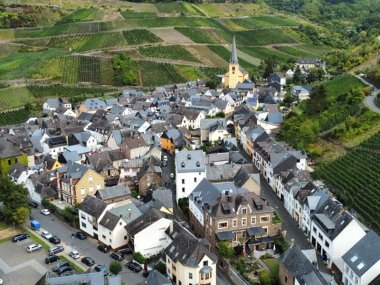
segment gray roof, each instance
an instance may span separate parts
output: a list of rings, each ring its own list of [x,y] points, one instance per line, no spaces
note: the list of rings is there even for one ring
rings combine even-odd
[[[19,163],[14,164],[11,168],[8,175],[13,178],[18,179],[23,172],[29,169],[28,168],[28,167],[23,164]]]
[[[95,196],[87,195],[79,207],[79,209],[98,219],[106,208],[107,206],[107,204],[101,200],[94,197]]]
[[[134,203],[128,203],[130,204],[123,205],[119,207],[115,208],[113,208],[108,212],[110,212],[119,217],[121,216],[121,217],[126,224],[128,224],[132,222],[136,219],[141,216],[141,211],[136,207]]]
[[[268,115],[268,122],[274,124],[279,124],[283,122],[283,117],[281,113],[279,112],[269,112]]]
[[[380,237],[375,232],[371,230],[348,251],[342,257],[344,261],[353,271],[357,276],[361,277],[365,273],[376,263],[380,260]]]
[[[125,226],[125,228],[128,233],[132,237],[138,233],[151,225],[162,218],[163,218],[163,216],[158,210],[154,208],[150,208],[150,209],[138,218],[133,221]]]
[[[75,133],[73,134],[76,139],[81,143],[83,143],[87,142],[90,137],[91,137],[91,133],[87,132],[81,132],[79,133]]]
[[[158,189],[154,191],[153,190],[152,197],[154,200],[158,200],[160,202],[167,208],[173,208],[173,201],[172,194],[172,190],[168,189]]]
[[[212,202],[221,195],[220,191],[212,184],[205,178],[195,187],[195,188],[191,193],[189,196],[189,199],[193,200],[197,208],[202,212],[203,212],[203,205],[207,203],[211,203]]]
[[[68,181],[70,177],[73,179],[78,179],[82,177],[87,171],[89,168],[81,164],[75,163],[71,161],[69,161],[62,167],[57,169],[58,173],[64,173],[64,175],[62,178],[62,180],[66,180]]]
[[[207,165],[206,170],[206,175],[208,180],[213,181],[218,181],[233,180],[235,176],[239,171],[241,167],[241,165],[237,164],[224,164],[222,165]]]
[[[104,188],[105,189],[100,189],[98,190],[96,195],[99,195],[100,199],[103,200],[107,200],[125,196],[131,194],[131,192],[128,186],[129,185],[124,185],[121,184],[113,186]]]
[[[290,274],[291,276],[296,278],[302,276],[307,273],[313,271],[314,267],[311,263],[303,253],[297,246],[293,246],[287,250],[281,257],[281,262]]]
[[[101,220],[99,224],[111,231],[113,231],[117,225],[120,219],[120,216],[118,216],[109,211],[107,211]]]
[[[64,152],[60,154],[58,158],[59,162],[63,163],[67,163],[69,161],[75,162],[80,160],[81,159],[77,151],[64,151]]]
[[[154,269],[153,271],[150,271],[148,276],[145,281],[150,285],[172,285],[172,284],[171,280],[162,275],[161,273]]]
[[[238,64],[238,60],[236,47],[235,36],[233,36],[232,46],[231,51],[230,64]]]
[[[88,273],[83,273],[66,276],[53,276],[53,274],[47,273],[47,279],[44,275],[43,278],[43,282],[37,284],[57,285],[80,284],[102,285],[106,284],[106,280],[103,275],[103,272],[86,272]],[[111,283],[114,284],[120,284],[120,282],[118,283]],[[111,285],[110,281],[107,284]]]
[[[178,173],[194,172],[205,172],[204,156],[203,152],[200,150],[195,150],[193,151],[180,151],[176,154],[175,163],[176,165],[176,169]]]

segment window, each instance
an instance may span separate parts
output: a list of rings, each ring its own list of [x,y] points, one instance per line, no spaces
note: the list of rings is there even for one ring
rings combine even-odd
[[[109,242],[112,243],[112,239],[109,239]]]
[[[101,236],[103,237],[101,238],[106,239],[106,236],[104,235]]]
[[[321,233],[318,234],[318,235],[321,240],[323,240],[323,237]]]
[[[247,212],[247,208],[242,208],[242,214],[246,214]]]
[[[232,221],[233,225],[233,227],[236,227],[237,225],[237,220],[236,219]]]
[[[251,217],[251,224],[256,224],[256,217]]]
[[[242,233],[242,237],[245,238],[246,236],[246,231],[243,231]]]
[[[242,220],[242,224],[243,226],[246,225],[246,218],[243,218]]]
[[[85,187],[81,187],[81,194],[84,195],[85,193]]]
[[[205,277],[206,280],[209,279],[209,273],[207,273],[206,272]]]
[[[18,158],[15,158],[15,163],[18,163]]]
[[[192,279],[192,273],[189,273],[189,279]]]
[[[81,223],[82,227],[86,228],[86,224],[83,222]]]
[[[183,186],[182,191],[183,192],[185,192],[185,188]]]
[[[81,214],[81,218],[83,219],[87,219],[86,218],[84,214]]]
[[[325,242],[325,246],[328,248],[329,248],[329,244],[326,240]]]
[[[218,226],[219,229],[226,228],[228,227],[228,223],[226,222],[220,222]]]
[[[264,233],[264,234],[268,234],[268,227],[263,227]]]
[[[170,265],[170,259],[168,257],[167,261]]]
[[[124,240],[127,240],[128,238],[128,236],[124,236]]]
[[[182,179],[182,184],[185,184],[185,179]]]
[[[203,262],[203,266],[208,266],[208,261],[207,260]]]
[[[269,216],[264,216],[260,217],[260,223],[264,223],[269,221]]]
[[[287,283],[288,279],[286,275],[285,278],[285,283]]]
[[[313,227],[313,232],[316,233],[316,229],[317,228]]]
[[[195,176],[194,178],[194,182],[197,182],[197,178]]]
[[[179,285],[182,285],[181,281],[179,281]]]

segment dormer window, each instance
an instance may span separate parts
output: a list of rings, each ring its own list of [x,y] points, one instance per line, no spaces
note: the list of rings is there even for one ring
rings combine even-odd
[[[242,214],[245,214],[243,215],[247,214],[247,208],[242,208]]]
[[[197,161],[196,166],[199,167],[200,167],[200,163],[201,162]]]
[[[189,161],[191,158],[191,154],[189,153],[187,157]]]
[[[182,162],[181,165],[182,168],[186,167],[185,166],[185,162]]]

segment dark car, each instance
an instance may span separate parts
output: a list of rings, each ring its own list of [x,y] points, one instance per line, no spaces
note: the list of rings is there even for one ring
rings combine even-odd
[[[92,267],[95,263],[95,262],[91,257],[83,257],[81,260],[81,262],[90,267],[91,265]]]
[[[103,272],[104,276],[108,276],[109,274],[109,270],[105,265],[99,264],[94,267],[94,268],[96,272]]]
[[[66,272],[74,270],[73,269],[73,267],[69,266],[62,266],[64,267],[60,267],[57,271],[56,273],[61,276],[62,274]]]
[[[59,237],[57,236],[53,236],[49,238],[49,241],[54,244],[59,244],[61,241]]]
[[[81,240],[83,240],[87,238],[85,234],[82,232],[77,232],[76,231],[75,236]]]
[[[59,257],[53,254],[48,254],[46,258],[45,259],[45,264],[47,264],[58,261],[59,259]]]
[[[127,248],[121,249],[117,251],[119,253],[123,255],[128,255],[133,253],[133,252],[128,246]]]
[[[21,234],[16,235],[12,237],[12,241],[14,242],[18,242],[26,239],[29,238],[29,235],[25,233],[21,233]]]
[[[109,251],[109,247],[106,245],[100,245],[96,248],[98,248],[98,250],[104,253],[108,253]]]
[[[69,266],[68,262],[64,262],[66,261],[62,262],[61,262],[57,264],[52,268],[53,272],[57,272],[61,267],[64,267]]]
[[[37,208],[38,207],[38,203],[30,199],[28,201],[28,206],[32,208]]]
[[[114,252],[109,256],[112,258],[118,261],[122,261],[124,258],[122,254],[115,252]]]
[[[128,268],[136,273],[140,272],[142,269],[142,267],[137,263],[133,261],[131,261],[126,264],[126,265]]]

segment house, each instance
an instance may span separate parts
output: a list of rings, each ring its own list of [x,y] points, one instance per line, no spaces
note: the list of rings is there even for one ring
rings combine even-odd
[[[117,99],[110,99],[106,100],[97,98],[90,98],[92,99],[87,99],[83,102],[80,104],[79,111],[80,113],[84,112],[89,113],[94,113],[99,110],[107,110],[107,109],[117,105]]]
[[[98,147],[98,143],[94,137],[92,136],[90,132],[78,132],[80,133],[75,133],[68,137],[68,144],[69,146],[79,144],[91,150],[92,151],[96,150]]]
[[[154,186],[162,186],[162,182],[163,178],[162,179],[161,161],[155,157],[154,156],[150,156],[149,158],[144,161],[143,165],[140,169],[137,174],[137,178],[139,183],[138,188],[139,186],[139,192],[140,194],[145,196],[147,192],[147,190],[153,187]]]
[[[248,80],[249,80],[249,75],[247,71],[239,65],[238,61],[236,45],[235,41],[235,37],[233,37],[232,45],[231,54],[228,72],[224,75],[223,83],[225,88],[230,88],[232,89],[236,87],[238,83],[242,83]]]
[[[311,86],[301,86],[295,85],[297,86],[293,86],[293,88],[292,92],[293,96],[297,98],[301,101],[309,99],[312,88]]]
[[[137,136],[133,137],[130,137],[125,139],[122,143],[122,144],[121,148],[126,158],[128,159],[143,158],[148,151],[149,151],[150,147],[145,141],[142,136]]]
[[[77,273],[70,275],[66,275],[62,274],[62,276],[55,274],[46,273],[35,285],[53,285],[82,284],[107,285],[105,284],[114,285],[120,285],[122,284],[120,275],[112,276],[104,276],[104,272],[92,272],[91,271],[84,273]]]
[[[50,112],[51,111],[55,111],[61,107],[65,108],[66,109],[72,109],[72,107],[71,103],[68,102],[67,98],[48,98],[43,104],[43,112],[46,114]]]
[[[342,281],[344,285],[348,285],[352,284],[363,285],[371,284],[375,279],[379,277],[380,273],[380,238],[375,232],[371,230],[350,249],[343,255],[344,267]]]
[[[25,182],[25,186],[28,190],[30,198],[36,202],[41,203],[44,198],[51,199],[57,197],[56,182],[56,175],[55,171],[40,171],[30,175]]]
[[[173,221],[164,217],[157,209],[151,208],[137,219],[125,226],[125,230],[128,232],[129,242],[134,250],[134,252],[139,252],[145,257],[149,257],[157,254],[164,250],[168,246],[168,242],[167,237],[165,231],[172,225]]]
[[[292,69],[288,69],[285,74],[286,78],[293,78],[294,74],[294,71]]]
[[[323,64],[322,63],[319,59],[315,58],[299,58],[296,63],[295,65],[301,69],[306,71],[319,66]]]
[[[110,154],[112,152],[108,151],[103,151],[105,152],[102,152],[90,155],[87,156],[86,163],[92,167],[93,169],[103,177],[104,177],[104,181],[106,186],[112,186],[117,184],[119,180],[120,176],[120,172],[118,168],[115,167]]]
[[[342,204],[334,198],[332,199],[328,199],[315,213],[311,218],[311,228],[309,240],[312,245],[325,262],[329,268],[343,272],[344,270],[342,257],[347,252],[361,239],[365,236],[365,232],[361,226],[351,214],[344,210]]]
[[[11,168],[8,174],[8,175],[12,181],[13,181],[17,184],[24,184],[30,175],[36,172],[36,170],[33,170],[26,166],[26,165],[19,163],[15,163]]]
[[[84,162],[86,158],[86,154],[87,155],[91,153],[91,149],[88,148],[79,144],[75,145],[69,146],[64,147],[64,151],[67,152],[77,152],[75,153],[79,156],[79,160],[82,162]]]
[[[65,137],[63,136],[56,136],[54,137],[49,137],[42,145],[42,146],[44,150],[44,154],[49,154],[51,157],[56,158],[57,158],[60,153],[64,151],[65,147],[67,146],[67,142]]]
[[[28,165],[28,155],[27,153],[23,151],[22,147],[20,148],[18,144],[13,144],[11,140],[8,138],[0,138],[0,173],[2,176],[6,176],[9,172],[12,166],[17,163],[21,163],[25,165]]]
[[[198,150],[192,151],[180,151],[176,154],[175,161],[175,165],[176,193],[176,197],[177,201],[182,198],[188,197],[194,189],[206,176],[206,170],[204,162],[204,155],[202,151]]]
[[[226,138],[231,137],[231,135],[227,130],[227,124],[226,119],[222,118],[213,118],[211,119],[202,119],[201,122],[200,126],[201,130],[201,140],[202,142],[206,141],[211,142],[220,141]]]
[[[204,206],[211,203],[221,195],[221,193],[218,188],[217,188],[205,178],[204,178],[194,189],[189,196],[189,218],[190,224],[194,230],[195,233],[200,236],[204,236],[205,234]]]
[[[173,128],[166,131],[164,131],[160,138],[160,141],[162,150],[166,151],[171,154],[173,154],[175,150],[176,149],[180,149],[183,147],[184,143],[182,135],[177,129]]]
[[[127,184],[118,184],[118,185],[107,187],[100,189],[95,193],[95,197],[103,201],[108,204],[116,203],[119,202],[129,200],[131,196],[131,192]]]
[[[60,200],[64,201],[74,206],[81,203],[87,194],[93,195],[98,190],[105,187],[104,177],[99,174],[90,168],[86,166],[76,163],[69,161],[67,164],[57,170],[57,189],[58,195]]]
[[[245,245],[252,250],[261,250],[267,248],[271,248],[274,236],[278,234],[281,224],[275,224],[272,222],[273,218],[273,213],[270,207],[257,195],[249,191],[232,193],[228,190],[224,190],[222,195],[204,207],[205,223],[205,232],[204,236],[210,243],[212,248],[216,248],[218,242],[226,240],[230,242],[232,246]]]
[[[333,278],[332,276],[326,280],[324,275],[318,270],[317,265],[312,263],[307,256],[305,251],[301,251],[297,246],[293,245],[281,256],[279,272],[279,285],[290,285],[307,284],[324,285],[335,284],[331,282]]]
[[[171,280],[163,275],[155,269],[151,270],[153,271],[150,271],[148,276],[145,280],[145,283],[141,284],[141,285],[145,284],[150,285],[172,285],[172,284]]]
[[[272,74],[267,78],[268,84],[269,86],[273,85],[275,83],[279,84],[281,87],[282,89],[286,84],[286,77],[281,73],[277,72]]]
[[[217,265],[218,260],[216,255],[210,252],[207,243],[203,240],[200,241],[185,229],[178,226],[172,226],[167,233],[171,242],[164,252],[166,256],[165,260],[166,262],[167,273],[175,285],[186,284],[205,284],[216,285]]]
[[[93,122],[86,126],[84,130],[90,132],[90,133],[95,139],[98,143],[103,143],[107,141],[110,135],[113,128],[113,125],[105,120],[98,120],[94,122]]]

